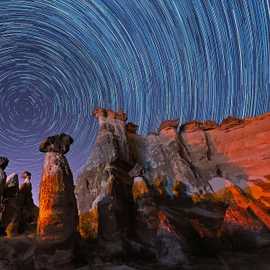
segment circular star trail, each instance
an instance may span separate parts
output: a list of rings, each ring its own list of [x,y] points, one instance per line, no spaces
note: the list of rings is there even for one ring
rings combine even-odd
[[[69,154],[69,159],[75,175],[87,158],[94,142],[98,126],[89,114],[96,106],[127,111],[130,120],[140,125],[139,133],[146,133],[157,128],[161,120],[178,117],[183,122],[195,119],[212,119],[219,121],[229,115],[241,117],[256,115],[270,110],[269,96],[270,90],[270,31],[270,1],[233,1],[221,0],[217,1],[165,0],[109,0],[59,0],[55,1],[41,0],[26,1],[20,0],[0,0],[0,155],[7,155],[10,160],[9,172],[19,172],[26,169],[33,172],[35,197],[37,192],[43,156],[38,150],[38,145],[43,138],[61,132],[65,132],[73,136],[75,141]]]

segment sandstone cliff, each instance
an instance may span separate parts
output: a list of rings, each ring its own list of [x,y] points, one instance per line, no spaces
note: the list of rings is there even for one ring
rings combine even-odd
[[[268,246],[270,242],[270,217],[269,213],[270,201],[270,150],[268,137],[270,133],[270,114],[244,119],[229,117],[220,124],[210,121],[201,122],[195,121],[180,125],[178,120],[167,120],[162,123],[157,131],[144,136],[137,134],[137,124],[126,123],[127,117],[125,113],[102,109],[97,109],[93,114],[99,122],[100,126],[95,146],[87,163],[77,180],[76,193],[81,222],[80,227],[81,235],[86,238],[98,238],[98,245],[106,250],[102,259],[109,260],[116,256],[130,256],[129,252],[141,258],[145,256],[153,259],[161,265],[171,266],[180,264],[184,267],[190,264],[190,258],[197,255],[198,249],[202,249],[202,253],[213,252],[217,257],[219,251],[240,250],[248,246],[255,248]]]

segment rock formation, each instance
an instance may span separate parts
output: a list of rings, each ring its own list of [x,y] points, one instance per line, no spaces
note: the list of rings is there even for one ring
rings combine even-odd
[[[84,270],[113,270],[119,269],[139,270],[162,269],[217,270],[249,269],[268,270],[270,263],[268,252],[270,248],[270,149],[268,139],[270,131],[270,114],[244,119],[229,117],[220,124],[210,121],[201,122],[195,121],[181,125],[177,119],[163,121],[158,130],[145,136],[137,134],[138,126],[130,122],[126,124],[127,117],[125,113],[102,109],[96,109],[93,114],[100,126],[95,144],[88,161],[78,178],[75,192],[79,211],[79,226],[72,174],[65,155],[73,142],[70,136],[62,134],[47,138],[40,146],[40,151],[46,153],[40,187],[40,209],[36,239],[30,236],[16,238],[0,238],[0,269],[16,269],[43,270],[47,269]],[[3,197],[9,198],[7,210],[2,220],[7,220],[7,224],[17,224],[21,219],[16,210],[23,200],[28,202],[23,205],[32,205],[30,186],[23,186],[19,189],[16,175],[10,176],[6,179],[4,172],[8,160],[0,158],[0,178],[4,184]],[[82,239],[77,238],[78,228]]]
[[[64,155],[69,151],[69,147],[73,143],[73,139],[69,136],[65,134],[61,134],[48,138],[40,144],[40,151],[46,153],[45,158],[40,186],[39,203],[40,201],[37,233],[38,237],[43,240],[49,240],[63,242],[68,241],[75,237],[78,220],[77,210],[74,192],[73,176],[67,160]]]
[[[194,256],[201,255],[222,256],[223,252],[241,251],[248,246],[255,252],[257,247],[266,247],[270,242],[270,220],[269,165],[270,149],[268,139],[270,128],[270,113],[254,118],[240,119],[229,117],[220,124],[210,121],[201,122],[195,121],[181,125],[178,120],[169,120],[162,122],[157,132],[144,136],[137,134],[138,126],[130,122],[126,124],[127,116],[123,113],[98,108],[93,114],[98,120],[100,126],[95,146],[88,161],[77,182],[76,193],[81,220],[80,224],[81,234],[87,238],[95,237],[106,248],[113,246],[122,257],[137,256],[154,260],[157,264],[169,267],[180,265],[184,267],[195,261]],[[223,262],[219,269],[230,269]],[[112,246],[116,242],[121,244]]]
[[[100,127],[100,131],[97,137],[97,143],[92,152],[92,157],[89,161],[87,168],[83,173],[85,178],[89,180],[81,182],[82,184],[77,187],[76,193],[78,194],[77,199],[78,204],[81,208],[80,223],[80,229],[82,236],[86,237],[95,238],[99,235],[99,243],[100,249],[105,250],[102,254],[107,257],[114,256],[124,251],[124,244],[122,240],[129,234],[130,224],[132,220],[131,216],[132,208],[131,190],[132,186],[132,180],[128,173],[131,168],[129,161],[130,157],[125,127],[126,115],[123,113],[116,113],[110,110],[96,109],[92,115],[99,121]],[[88,229],[84,220],[88,220]]]
[[[32,192],[32,185],[30,181],[31,177],[31,173],[27,171],[26,171],[22,173],[22,177],[24,178],[24,182],[20,185],[19,189],[18,198],[18,202],[20,209],[20,215],[21,231],[32,229],[33,228],[29,228],[29,226],[25,226],[25,224],[30,224],[35,226],[37,222],[39,208],[34,204]]]
[[[2,203],[4,192],[6,181],[7,176],[5,172],[6,167],[7,167],[9,162],[8,158],[4,157],[0,157],[0,199],[1,203],[0,201],[1,205]]]
[[[20,234],[25,233],[31,231],[33,226],[35,226],[38,209],[35,205],[33,201],[31,189],[25,189],[23,184],[19,189],[19,182],[17,173],[13,173],[4,180],[4,185],[1,205],[2,203],[1,219],[3,234],[4,234],[10,237]]]
[[[8,235],[9,236],[13,236],[17,234],[18,234],[19,230],[20,220],[19,220],[21,215],[20,210],[18,199],[19,188],[19,184],[18,175],[14,173],[7,177],[7,179],[5,187],[5,192],[4,199],[5,197],[3,216],[3,223],[5,228]]]
[[[158,207],[157,203],[154,199],[153,194],[151,194],[151,190],[148,186],[143,176],[143,171],[137,163],[130,173],[134,177],[133,180],[132,194],[135,206],[135,221],[134,226],[135,236],[141,244],[151,247],[152,251],[154,252],[155,258],[160,264],[167,267],[172,265],[173,266],[187,263],[187,259],[183,251],[183,249],[186,244],[183,237],[176,237],[174,230],[169,221],[165,213]]]

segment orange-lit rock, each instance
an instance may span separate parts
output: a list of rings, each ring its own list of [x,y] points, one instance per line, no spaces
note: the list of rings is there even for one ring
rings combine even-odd
[[[142,177],[135,177],[132,189],[133,198],[135,201],[141,198],[147,194],[148,192],[149,194],[149,190],[145,182]]]
[[[230,191],[231,197],[231,203],[233,206],[228,209],[225,216],[225,222],[232,222],[236,224],[238,223],[242,226],[247,228],[247,230],[250,225],[251,229],[258,228],[258,226],[253,224],[263,223],[270,231],[270,217],[268,212],[259,205],[259,202],[256,202],[253,198],[249,198],[249,196],[245,195],[238,187],[232,184],[228,184],[227,189],[229,193]],[[239,215],[237,215],[237,209],[239,209]],[[256,220],[254,219],[254,215],[258,219]],[[244,211],[245,215],[242,214]],[[247,213],[250,212],[250,214]]]
[[[88,213],[84,213],[80,214],[79,219],[79,230],[80,234],[83,239],[93,239],[97,238],[98,234],[98,218],[99,220],[98,213],[98,209],[96,208],[92,208]]]
[[[179,125],[178,120],[169,120],[162,122],[157,132],[152,132],[145,136],[138,134],[136,125],[131,123],[126,124],[126,114],[99,109],[94,112],[100,126],[95,146],[85,167],[78,180],[76,191],[81,213],[93,210],[93,203],[98,197],[100,202],[105,198],[102,211],[104,217],[98,221],[105,235],[111,235],[117,232],[129,243],[129,236],[136,244],[132,245],[132,252],[139,252],[139,257],[143,255],[141,245],[159,261],[167,265],[176,261],[177,255],[183,263],[183,250],[186,242],[190,253],[197,248],[203,253],[209,251],[216,255],[219,250],[238,248],[238,241],[244,247],[246,242],[239,238],[238,232],[245,232],[243,240],[255,239],[253,247],[268,243],[270,224],[269,214],[270,200],[270,149],[269,145],[270,123],[270,114],[244,119],[228,117],[220,124],[210,121],[195,121]],[[129,214],[130,223],[120,221],[124,212]],[[113,167],[113,181],[107,171],[108,165]],[[123,204],[128,206],[125,211],[119,210]]]
[[[152,195],[143,177],[141,176],[136,176],[133,183],[132,192],[136,210],[135,215],[135,231],[137,239],[142,243],[152,248],[155,253],[156,258],[161,265],[172,266],[180,264],[184,264],[187,262],[187,258],[183,251],[184,241],[178,235],[177,231],[171,223],[166,213],[158,208],[159,207],[154,200]]]
[[[202,182],[210,180],[217,175],[218,170],[222,176],[227,179],[238,185],[241,181],[247,188],[249,182],[258,179],[263,182],[268,183],[267,175],[270,175],[269,157],[270,155],[269,138],[270,126],[270,114],[266,114],[261,116],[241,120],[233,118],[228,118],[222,122],[220,126],[210,130],[204,130],[200,128],[196,130],[184,130],[180,133],[180,137],[186,148],[189,153],[192,163],[196,168],[197,172],[202,176]]]
[[[127,119],[127,117],[125,113],[123,112],[115,112],[111,110],[108,109],[98,108],[93,111],[92,115],[98,119],[101,124],[103,119],[104,120],[107,119],[112,121],[113,120],[119,120],[125,122]]]
[[[240,119],[229,117],[222,122],[221,125],[213,129],[204,130],[198,123],[197,129],[183,129],[180,134],[181,140],[184,144],[189,154],[192,163],[201,177],[202,184],[209,182],[215,179],[213,187],[229,191],[234,202],[234,206],[229,207],[226,213],[225,222],[236,224],[238,222],[240,227],[258,228],[258,224],[269,228],[270,217],[268,212],[270,204],[270,184],[269,180],[270,170],[270,146],[269,142],[270,126],[270,113],[253,118]],[[213,192],[213,196],[222,200],[221,192]],[[225,180],[232,185],[225,185],[222,179],[227,179]],[[228,199],[224,198],[225,202]]]
[[[67,160],[64,155],[68,150],[73,141],[71,137],[64,134],[51,137],[40,146],[40,150],[46,152],[40,186],[39,203],[40,208],[38,222],[37,234],[40,239],[45,240],[50,240],[63,241],[72,239],[76,233],[78,222],[78,216],[76,203],[74,193],[73,177]]]
[[[163,137],[170,139],[176,139],[178,135],[177,133],[177,129],[179,122],[179,120],[168,120],[163,122],[162,122],[159,128],[159,134],[162,138]]]
[[[267,209],[270,209],[270,177],[266,175],[264,179],[258,179],[252,180],[247,183],[248,184],[248,188],[246,190],[254,200],[258,201],[263,206]]]
[[[234,230],[238,230],[236,231],[242,230],[259,231],[263,228],[262,223],[258,220],[253,218],[252,213],[250,213],[244,208],[239,207],[235,205],[236,206],[230,206],[227,210],[224,217],[224,221],[223,230],[228,231],[233,234]]]

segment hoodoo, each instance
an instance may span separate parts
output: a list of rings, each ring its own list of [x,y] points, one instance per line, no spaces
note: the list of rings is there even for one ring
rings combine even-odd
[[[64,155],[69,151],[70,146],[73,142],[73,140],[69,135],[62,134],[51,137],[49,137],[40,144],[40,151],[46,153],[44,163],[39,196],[40,208],[38,221],[37,234],[41,240],[67,241],[75,237],[78,220],[78,216],[74,190],[73,176],[67,160]]]

